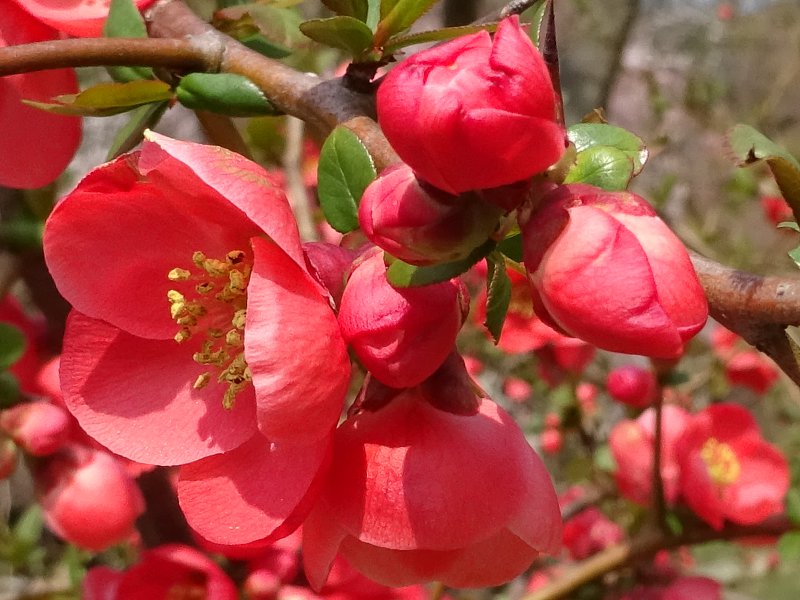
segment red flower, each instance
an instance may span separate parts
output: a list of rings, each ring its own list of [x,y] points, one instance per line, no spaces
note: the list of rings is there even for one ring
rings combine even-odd
[[[745,525],[758,523],[783,510],[785,496],[789,487],[789,469],[785,458],[777,448],[763,440],[755,420],[745,408],[731,404],[717,404],[709,407],[693,416],[676,446],[676,458],[680,467],[680,483],[682,496],[691,509],[702,519],[717,529],[721,528],[725,519]]]
[[[74,36],[83,37],[102,37],[102,29],[109,12],[109,1],[89,0],[75,0],[68,2],[61,0],[13,0],[20,6],[39,20],[58,30]],[[141,10],[152,4],[156,0],[134,0],[137,7]]]
[[[609,445],[617,467],[614,476],[620,492],[625,497],[644,506],[651,502],[654,458],[655,412],[654,408],[648,408],[635,420],[624,420],[616,424],[610,434]],[[665,498],[670,503],[674,503],[678,498],[680,473],[676,457],[678,441],[689,423],[690,415],[684,409],[671,405],[667,405],[663,407],[662,424],[661,473],[664,488]]]
[[[23,104],[21,100],[49,101],[56,95],[78,93],[77,78],[73,69],[58,69],[0,77],[0,185],[15,188],[37,188],[48,184],[61,174],[74,155],[81,138],[81,118],[51,114]],[[0,47],[57,39],[57,33],[11,2],[0,2]]]
[[[434,188],[421,185],[408,165],[400,164],[385,170],[364,192],[359,207],[359,221],[364,234],[375,244],[399,259],[415,265],[425,265],[462,259],[487,240],[498,224],[501,213],[500,209],[483,201],[475,194],[450,195]]]
[[[555,96],[550,78],[544,61],[520,26],[517,16],[500,23],[493,41],[485,31],[465,36],[418,53],[405,60],[389,73],[378,90],[377,103],[379,122],[388,139],[403,160],[425,181],[452,194],[483,188],[493,188],[528,178],[558,161],[565,148],[565,132],[555,119]]]
[[[705,295],[684,246],[642,198],[627,192],[607,192],[582,183],[558,187],[545,196],[539,208],[521,219],[524,241],[525,263],[533,289],[534,310],[545,323],[606,350],[663,358],[675,358],[681,355],[685,344],[704,326],[708,313]]]
[[[68,322],[61,362],[61,377],[65,403],[88,433],[116,453],[138,462],[182,466],[177,489],[190,524],[210,541],[237,545],[288,532],[307,510],[328,455],[331,431],[338,420],[349,379],[349,360],[326,294],[306,270],[297,230],[287,201],[260,166],[220,148],[180,142],[150,132],[141,150],[93,170],[56,208],[47,223],[44,238],[45,259],[61,292],[75,308]]]
[[[373,397],[368,391],[360,413],[350,417],[337,431],[332,469],[323,496],[304,525],[304,558],[308,579],[316,590],[322,586],[334,557],[338,551],[358,570],[384,585],[399,586],[437,580],[454,587],[479,587],[498,585],[518,575],[542,552],[552,552],[559,547],[561,522],[556,496],[544,466],[510,416],[488,399],[476,399],[466,379],[454,384],[454,371],[448,372],[433,386],[430,379],[422,386],[395,392],[392,400],[373,411],[366,408],[371,402],[382,399],[385,390]],[[434,380],[455,363],[449,359]]]
[[[794,215],[791,208],[783,197],[779,196],[762,196],[760,199],[761,206],[766,217],[769,222],[776,226],[782,222],[794,220]]]
[[[234,600],[238,598],[236,587],[224,572],[208,557],[192,548],[175,544],[169,544],[145,551],[138,563],[123,572],[118,572],[103,566],[90,569],[83,583],[83,600],[140,600],[145,598],[155,600],[178,598],[202,598],[206,600]]]
[[[364,256],[354,269],[345,287],[338,316],[342,334],[364,366],[382,383],[395,388],[411,387],[420,383],[440,367],[452,350],[466,312],[467,292],[458,279],[432,285],[399,289],[388,283],[382,251],[375,251]]]
[[[609,519],[596,507],[589,507],[565,522],[563,530],[563,542],[573,560],[582,560],[608,547],[618,543],[624,539],[624,532],[618,525]]]
[[[737,353],[727,361],[725,365],[726,377],[731,384],[745,386],[760,395],[765,394],[775,383],[779,377],[779,372],[774,363],[762,354],[754,350],[750,350]]]
[[[658,387],[655,375],[651,370],[635,365],[626,365],[613,369],[608,375],[606,384],[610,396],[619,402],[635,408],[645,408],[649,406],[655,401],[658,391]]]

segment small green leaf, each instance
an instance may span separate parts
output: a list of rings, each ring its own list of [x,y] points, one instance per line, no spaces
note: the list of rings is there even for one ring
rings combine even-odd
[[[372,46],[373,34],[370,28],[363,22],[355,18],[346,16],[338,16],[330,18],[309,20],[300,24],[300,31],[313,40],[322,44],[347,51],[356,57]]]
[[[371,31],[375,31],[376,28],[379,21],[382,17],[384,3],[388,4],[388,0],[368,0],[368,14],[366,22]]]
[[[345,234],[358,228],[358,206],[364,191],[377,175],[373,160],[362,143],[354,133],[345,127],[339,126],[333,130],[322,146],[318,166],[318,194],[322,210],[326,219],[335,230]]]
[[[381,2],[381,19],[375,32],[375,46],[380,47],[393,35],[407,29],[435,4],[438,0],[400,0],[389,2]]]
[[[800,525],[800,490],[793,488],[788,491],[786,498],[786,508],[787,516],[794,525]]]
[[[799,246],[788,252],[789,257],[793,260],[798,267],[800,267],[800,246]]]
[[[272,2],[272,5],[258,4],[245,4],[224,9],[216,12],[212,21],[213,26],[251,48],[271,58],[281,58],[287,56],[294,50],[308,45],[308,38],[300,32],[299,27],[302,19],[297,10],[281,7],[289,3]]]
[[[93,116],[109,116],[128,111],[138,106],[155,102],[169,100],[174,96],[169,85],[161,81],[147,80],[138,80],[124,83],[102,83],[87,89],[77,94],[64,95],[54,98],[55,103],[47,103],[22,100],[26,104],[52,113],[70,115]]]
[[[542,23],[544,19],[547,0],[540,0],[521,14],[524,21],[530,22],[529,35],[534,45],[538,48],[539,44],[539,39]]]
[[[594,462],[595,466],[602,471],[609,473],[614,473],[617,469],[617,465],[612,453],[608,444],[603,444],[596,448],[593,454]]]
[[[800,365],[800,327],[789,325],[784,331],[787,338],[794,357],[796,362]]]
[[[791,221],[783,221],[776,226],[779,228],[790,229],[800,233],[800,227],[797,222]]]
[[[508,275],[503,255],[495,251],[490,254],[487,258],[488,271],[487,278],[487,296],[486,317],[483,324],[491,334],[496,345],[499,341],[511,298],[512,288],[511,281]]]
[[[784,149],[753,128],[746,125],[735,125],[728,135],[729,142],[738,162],[738,166],[748,166],[762,161],[766,162],[784,198],[792,209],[796,221],[800,221],[800,163]]]
[[[610,191],[616,191],[626,189],[633,175],[634,164],[629,155],[618,149],[607,146],[595,146],[587,149],[577,154],[577,160],[566,176],[564,183],[586,183]]]
[[[394,286],[400,288],[422,286],[446,281],[464,273],[495,249],[496,242],[489,240],[471,252],[469,256],[461,260],[448,263],[444,263],[426,267],[420,267],[408,264],[400,260],[395,260],[387,270],[387,279]]]
[[[420,32],[403,36],[396,36],[389,39],[384,45],[384,55],[390,55],[402,48],[417,44],[450,40],[461,36],[475,33],[482,30],[493,32],[497,29],[497,22],[483,25],[471,25],[450,27],[427,31]]]
[[[792,563],[800,559],[800,532],[792,531],[781,536],[778,541],[777,548],[781,558],[781,560],[787,563]]]
[[[153,103],[141,106],[131,111],[128,121],[117,133],[109,149],[106,159],[110,160],[132,149],[142,141],[144,130],[153,128],[159,121],[168,106],[168,102]]]
[[[0,408],[8,408],[16,404],[19,399],[20,394],[19,383],[13,374],[8,371],[0,371]]]
[[[513,261],[519,263],[523,262],[523,239],[521,233],[517,230],[516,232],[509,235],[498,244],[498,250],[504,255]]]
[[[672,512],[668,512],[665,516],[665,522],[668,527],[673,535],[678,536],[682,534],[684,530],[684,526],[680,518],[676,513]]]
[[[208,111],[234,117],[240,117],[270,115],[280,114],[256,85],[245,76],[231,73],[192,73],[182,78],[176,90],[176,96],[180,103],[189,108]]]
[[[600,123],[578,123],[568,128],[568,137],[574,144],[578,153],[593,147],[605,146],[617,149],[629,156],[633,164],[632,176],[638,175],[641,171],[648,158],[649,153],[642,139],[621,127]]]
[[[25,352],[26,344],[26,340],[24,334],[17,328],[7,323],[0,323],[0,370],[6,369],[13,365]]]
[[[132,0],[111,0],[108,17],[103,28],[103,36],[111,38],[147,38],[148,34],[143,17]],[[134,81],[140,79],[155,79],[153,72],[149,67],[142,66],[134,67],[125,66],[121,67],[108,67],[107,70],[114,80],[121,82]]]
[[[42,510],[38,505],[33,504],[22,514],[14,525],[12,530],[15,541],[26,546],[31,547],[35,546],[41,538],[44,522]]]
[[[365,23],[368,15],[368,4],[367,0],[321,0],[325,6],[338,15],[353,17]]]
[[[260,33],[252,33],[252,34],[237,38],[241,43],[247,47],[269,58],[279,59],[291,55],[291,50],[277,44],[273,43]]]

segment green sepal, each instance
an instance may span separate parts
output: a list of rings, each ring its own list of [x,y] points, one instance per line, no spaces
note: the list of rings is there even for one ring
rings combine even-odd
[[[456,261],[423,267],[411,265],[397,259],[387,268],[387,279],[394,286],[399,288],[423,286],[446,281],[464,273],[494,250],[496,246],[496,242],[489,240],[473,250],[466,258]]]
[[[544,19],[547,0],[539,0],[539,1],[522,13],[522,18],[530,24],[528,33],[530,38],[534,45],[538,48],[542,24]]]
[[[161,81],[147,80],[139,80],[122,83],[102,83],[89,88],[77,94],[62,95],[55,98],[53,103],[37,102],[23,99],[24,103],[47,112],[66,115],[93,116],[110,116],[129,111],[136,107],[149,103],[169,100],[173,99],[173,93],[169,85]]]
[[[110,38],[147,38],[148,35],[145,22],[140,12],[132,0],[112,0],[109,9],[109,13],[103,28],[103,36]],[[141,79],[155,79],[154,73],[151,68],[144,66],[113,66],[106,69],[115,81],[122,82],[134,81]]]
[[[300,31],[309,38],[321,44],[347,51],[353,56],[358,56],[371,47],[373,42],[373,32],[365,23],[353,17],[345,16],[330,17],[331,18],[309,20],[300,24]]]
[[[269,101],[261,90],[245,76],[231,73],[192,73],[182,78],[176,90],[176,95],[179,102],[189,108],[197,110],[204,110],[233,117],[241,117],[275,115],[280,113]]]
[[[624,152],[615,148],[604,146],[596,146],[587,149],[577,154],[576,161],[567,174],[564,183],[583,183],[595,186],[608,191],[617,191],[626,189],[631,179],[633,170],[633,162]]]
[[[766,162],[784,198],[791,208],[796,221],[800,221],[800,164],[797,159],[780,146],[750,126],[738,124],[728,134],[729,143],[737,161],[738,166],[747,166],[761,162]]]
[[[26,339],[22,331],[8,323],[0,323],[0,370],[4,370],[8,368],[21,358],[24,353],[27,344]]]
[[[321,149],[318,165],[318,194],[321,207],[325,218],[336,231],[347,233],[358,228],[358,206],[364,191],[371,182],[376,178],[377,174],[372,158],[360,139],[346,127],[340,126],[335,128],[325,141]]]
[[[165,101],[145,105],[138,107],[131,112],[128,120],[117,133],[114,138],[105,160],[110,160],[122,154],[131,150],[141,142],[145,130],[153,128],[163,115],[169,103]]]
[[[483,324],[492,336],[496,345],[499,341],[511,299],[512,291],[512,285],[506,269],[505,258],[500,252],[494,251],[487,256],[487,294],[486,317]]]

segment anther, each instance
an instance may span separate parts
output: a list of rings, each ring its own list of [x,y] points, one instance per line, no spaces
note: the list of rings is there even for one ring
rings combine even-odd
[[[167,275],[168,279],[172,281],[184,281],[190,278],[191,274],[188,270],[180,268],[173,268]]]
[[[210,373],[206,372],[198,376],[196,380],[193,385],[193,389],[201,389],[207,386],[210,381],[211,377]]]

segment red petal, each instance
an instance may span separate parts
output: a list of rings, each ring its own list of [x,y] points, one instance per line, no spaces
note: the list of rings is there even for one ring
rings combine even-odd
[[[350,364],[334,313],[310,276],[280,248],[269,240],[254,238],[252,242],[255,259],[248,290],[245,354],[252,373],[256,392],[259,428],[266,437],[276,441],[289,439],[295,442],[317,439],[327,435],[340,417],[350,374]]]
[[[61,378],[65,403],[87,433],[112,451],[132,460],[151,464],[170,465],[182,464],[235,448],[251,437],[255,430],[254,400],[252,388],[247,388],[238,395],[234,407],[228,411],[222,407],[223,386],[213,383],[199,391],[191,387],[204,368],[192,360],[192,347],[169,340],[148,340],[130,335],[108,324],[73,311],[68,321],[61,364]]]
[[[83,37],[102,37],[102,29],[109,12],[110,0],[74,0],[67,2],[63,0],[15,0],[19,5],[39,20],[59,30],[74,36]],[[135,0],[136,6],[140,9],[144,9],[154,2],[154,0]]]
[[[179,329],[170,316],[167,292],[177,286],[166,277],[171,269],[192,267],[192,254],[201,249],[208,257],[222,259],[231,250],[247,250],[250,238],[261,231],[225,199],[209,191],[199,179],[187,172],[179,187],[172,187],[161,180],[154,183],[143,181],[135,166],[136,154],[127,156],[93,170],[55,209],[47,221],[44,237],[44,250],[48,266],[62,295],[80,312],[105,321],[139,337],[171,339]]]
[[[243,544],[288,533],[300,524],[316,499],[330,459],[331,438],[323,438],[309,445],[282,443],[272,443],[257,433],[252,439],[233,451],[196,462],[182,467],[177,487],[180,503],[189,523],[200,535],[213,542],[223,544]]]
[[[140,162],[140,171],[152,178],[162,178],[176,189],[183,189],[186,173],[200,181],[219,197],[224,198],[240,210],[302,267],[305,263],[295,218],[281,187],[271,174],[255,163],[222,147],[180,141],[152,132],[147,132]]]
[[[0,186],[29,189],[41,187],[55,180],[67,166],[78,147],[81,137],[81,118],[48,113],[23,104],[21,100],[49,101],[56,95],[77,93],[78,85],[75,72],[71,69],[60,69],[9,76],[0,79]],[[0,2],[0,47],[55,39],[58,35],[55,31],[41,24],[12,2]]]

